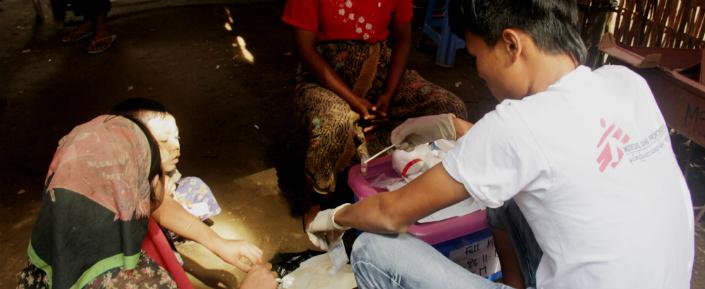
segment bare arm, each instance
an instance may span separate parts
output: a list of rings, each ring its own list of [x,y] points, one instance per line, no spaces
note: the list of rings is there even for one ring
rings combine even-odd
[[[392,48],[392,54],[391,65],[385,88],[385,94],[394,95],[398,88],[404,74],[411,49],[412,35],[411,23],[400,24],[392,21],[392,31],[394,38],[394,42]]]
[[[398,89],[405,71],[411,48],[412,34],[411,23],[402,23],[402,24],[392,21],[391,30],[394,40],[392,48],[391,63],[389,74],[386,81],[386,85],[383,93],[380,97],[377,105],[380,110],[381,117],[385,117],[391,100],[396,93]]]
[[[463,200],[469,197],[465,187],[450,177],[441,164],[438,164],[422,175],[404,187],[396,191],[381,193],[368,198],[339,210],[334,217],[335,222],[343,226],[347,226],[370,232],[387,233],[406,232],[409,226],[419,219],[445,207]]]
[[[371,109],[371,104],[359,96],[355,95],[352,91],[344,82],[329,63],[320,55],[316,49],[316,32],[300,29],[295,29],[295,38],[296,46],[305,69],[315,76],[322,86],[332,91],[347,102],[356,112],[360,113],[362,118],[370,116],[368,110]]]
[[[197,242],[209,249],[215,247],[214,242],[217,242],[221,237],[215,233],[212,229],[204,224],[196,217],[192,215],[187,211],[170,196],[165,196],[160,206],[151,214],[159,224],[177,234],[186,238]]]
[[[179,204],[169,196],[165,196],[161,204],[152,214],[152,215],[160,225],[188,239],[193,240],[202,245],[217,255],[225,261],[233,265],[246,272],[250,270],[252,264],[256,264],[261,263],[262,251],[258,248],[248,242],[239,240],[229,240],[221,237],[197,218],[189,213]],[[242,257],[248,258],[249,263],[242,260]]]

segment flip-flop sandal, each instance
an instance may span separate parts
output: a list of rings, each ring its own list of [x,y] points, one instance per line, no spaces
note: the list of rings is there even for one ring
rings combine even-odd
[[[92,39],[89,44],[86,48],[87,53],[92,54],[96,54],[101,53],[111,48],[117,37],[115,34],[97,39]]]
[[[75,31],[73,31],[63,36],[61,40],[63,43],[67,43],[76,42],[87,38],[93,35],[95,33],[92,31],[81,32]]]

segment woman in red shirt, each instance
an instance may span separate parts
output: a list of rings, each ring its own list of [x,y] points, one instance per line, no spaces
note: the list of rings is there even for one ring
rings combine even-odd
[[[408,117],[451,112],[462,118],[466,118],[466,110],[463,102],[450,92],[425,80],[414,71],[405,69],[411,46],[411,20],[413,15],[411,0],[288,0],[282,20],[294,28],[295,41],[303,66],[299,73],[295,93],[295,112],[309,132],[309,146],[306,154],[305,171],[312,180],[314,190],[323,195],[335,190],[336,175],[349,165],[355,154],[355,138],[365,143],[363,134],[367,134],[367,145],[373,153],[389,144],[389,131]],[[361,145],[357,148],[362,156],[368,153],[365,145]]]

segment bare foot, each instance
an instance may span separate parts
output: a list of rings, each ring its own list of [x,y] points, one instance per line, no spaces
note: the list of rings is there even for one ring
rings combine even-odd
[[[112,45],[116,39],[117,35],[111,34],[113,35],[108,35],[100,38],[96,35],[90,42],[86,48],[86,51],[90,54],[94,54],[101,53],[109,49]]]
[[[93,22],[89,20],[85,20],[77,27],[67,34],[62,37],[62,42],[65,43],[73,42],[82,40],[93,35],[94,26]]]
[[[86,49],[89,54],[94,54],[103,52],[111,47],[116,39],[116,35],[111,33],[108,29],[107,22],[107,16],[104,15],[97,18],[95,26],[95,36],[91,40],[89,44]]]

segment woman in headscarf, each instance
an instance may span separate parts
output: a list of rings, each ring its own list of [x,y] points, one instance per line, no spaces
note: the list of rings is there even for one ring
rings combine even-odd
[[[262,277],[261,250],[247,241],[223,239],[171,199],[163,197],[168,181],[162,171],[158,145],[144,125],[138,121],[119,116],[102,115],[75,128],[61,140],[48,170],[40,213],[33,231],[28,251],[29,264],[20,274],[19,288],[176,288],[171,276],[140,249],[147,231],[148,217],[152,216],[162,225],[203,245],[224,260],[244,271],[253,271]],[[274,275],[268,275],[262,287],[251,288],[275,288]]]

